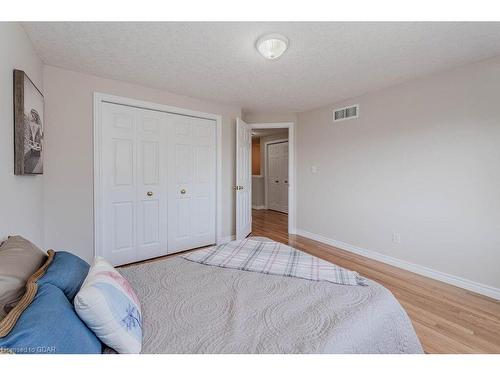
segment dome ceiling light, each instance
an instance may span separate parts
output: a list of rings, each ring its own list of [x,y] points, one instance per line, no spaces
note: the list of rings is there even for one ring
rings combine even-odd
[[[275,60],[279,58],[285,52],[288,47],[288,39],[282,35],[278,34],[269,34],[263,36],[256,41],[256,47],[260,54],[267,59],[271,60]]]

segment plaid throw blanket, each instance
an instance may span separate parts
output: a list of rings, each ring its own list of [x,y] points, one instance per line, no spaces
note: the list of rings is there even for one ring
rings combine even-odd
[[[316,281],[326,281],[338,284],[349,285],[366,285],[363,278],[356,272],[348,270],[283,244],[270,240],[265,241],[248,238],[200,250],[182,256],[184,259],[202,264],[275,275],[301,278]]]

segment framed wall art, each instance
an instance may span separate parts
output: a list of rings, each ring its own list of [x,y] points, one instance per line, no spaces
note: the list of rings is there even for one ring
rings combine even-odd
[[[14,173],[17,175],[26,175],[43,174],[43,141],[44,99],[42,94],[26,74],[23,70],[14,70]]]

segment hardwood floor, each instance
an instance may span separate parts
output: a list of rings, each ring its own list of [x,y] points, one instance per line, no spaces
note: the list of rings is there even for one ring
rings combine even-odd
[[[500,301],[496,300],[373,260],[312,240],[296,235],[288,235],[287,230],[288,218],[286,214],[268,210],[253,210],[253,236],[264,236],[289,245],[354,271],[383,285],[391,291],[408,313],[426,353],[500,353]]]

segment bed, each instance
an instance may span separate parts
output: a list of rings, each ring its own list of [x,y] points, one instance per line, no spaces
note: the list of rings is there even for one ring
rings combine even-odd
[[[141,302],[143,318],[143,344],[142,353],[409,353],[422,353],[422,348],[406,312],[388,290],[375,282],[366,279],[366,286],[339,285],[324,281],[315,281],[201,264],[187,260],[180,255],[162,260],[120,268],[119,272],[132,284]]]

